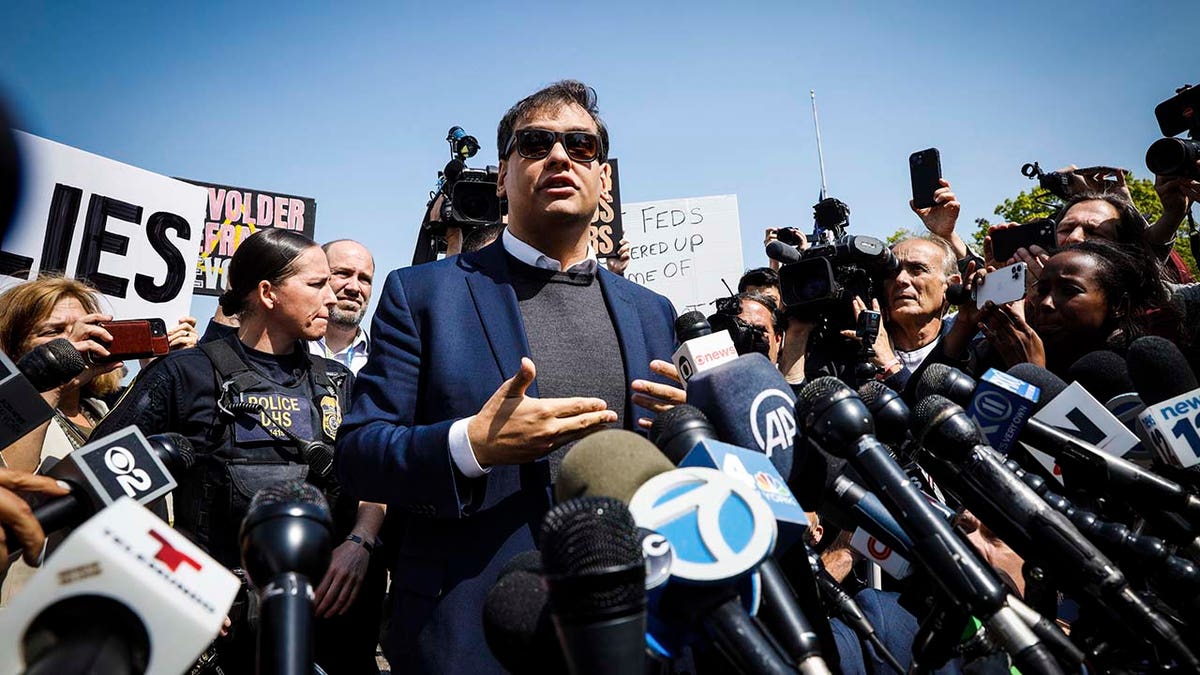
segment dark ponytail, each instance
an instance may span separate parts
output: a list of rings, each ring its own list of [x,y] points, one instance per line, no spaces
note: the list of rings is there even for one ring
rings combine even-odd
[[[295,263],[299,256],[311,247],[316,246],[315,242],[302,234],[289,230],[271,228],[262,230],[250,236],[240,244],[229,264],[226,280],[227,290],[219,297],[219,303],[225,314],[230,316],[239,314],[246,309],[246,298],[264,279],[276,286],[295,273]]]

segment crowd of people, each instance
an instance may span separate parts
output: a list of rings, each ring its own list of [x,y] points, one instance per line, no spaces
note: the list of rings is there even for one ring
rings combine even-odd
[[[610,189],[608,130],[599,115],[593,89],[564,80],[515,103],[498,125],[499,195],[508,206],[505,224],[467,230],[446,227],[447,256],[440,261],[394,270],[381,285],[379,306],[369,332],[361,325],[374,289],[374,261],[363,244],[345,239],[319,246],[296,232],[268,228],[246,239],[233,255],[219,309],[202,335],[188,316],[170,331],[171,354],[146,363],[131,384],[119,392],[121,362],[108,363],[100,295],[83,281],[46,277],[15,285],[0,295],[0,348],[14,359],[59,336],[98,359],[71,382],[42,395],[55,412],[53,419],[0,454],[0,515],[24,545],[25,564],[14,564],[2,584],[5,603],[62,536],[44,536],[12,491],[62,492],[62,486],[34,475],[93,438],[136,424],[144,433],[177,432],[190,440],[198,455],[160,514],[229,569],[241,568],[238,527],[258,488],[300,478],[322,489],[331,501],[337,546],[315,593],[315,659],[329,674],[376,672],[376,646],[380,641],[394,672],[501,672],[483,634],[481,612],[485,596],[511,558],[536,547],[538,522],[554,501],[553,485],[570,444],[605,427],[646,430],[657,416],[688,399],[673,364],[676,313],[667,299],[622,277],[629,247],[601,263],[589,245],[588,230],[599,199]],[[1079,358],[1099,350],[1122,353],[1147,334],[1166,337],[1199,366],[1200,286],[1173,251],[1181,223],[1200,193],[1197,179],[1160,177],[1156,185],[1164,215],[1151,224],[1138,212],[1121,177],[1077,174],[1069,168],[1072,196],[1055,212],[1055,248],[1020,248],[1009,260],[994,260],[991,236],[974,252],[960,235],[958,199],[945,179],[931,207],[911,209],[927,231],[890,244],[898,265],[865,296],[853,298],[850,312],[878,311],[883,319],[869,353],[877,381],[909,397],[932,364],[950,365],[974,377],[1027,362],[1065,377]],[[824,319],[789,309],[777,264],[748,271],[708,320],[714,330],[729,330],[739,354],[762,353],[797,391],[817,376],[812,338]],[[866,587],[861,556],[849,546],[850,534],[825,523],[812,512],[808,544],[823,549],[825,567],[852,592],[861,591],[898,655],[909,656],[918,620],[886,593]],[[229,612],[228,630],[215,642],[216,662],[227,672],[252,672],[254,660],[254,592],[245,587]],[[976,305],[971,291],[1017,261],[1027,267],[1025,298],[1001,305]],[[1021,579],[1021,559],[970,513],[960,517],[981,555],[1011,578]],[[837,630],[842,672],[882,672],[886,667],[875,652]],[[862,337],[848,329],[834,337],[852,345]]]

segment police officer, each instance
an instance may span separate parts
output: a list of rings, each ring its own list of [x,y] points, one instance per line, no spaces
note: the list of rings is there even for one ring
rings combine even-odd
[[[335,549],[329,571],[316,589],[316,658],[328,673],[378,672],[374,660],[381,606],[384,566],[370,564],[384,508],[340,493],[330,471],[335,437],[349,399],[352,374],[341,364],[310,354],[304,342],[321,338],[336,299],[329,285],[330,271],[323,250],[308,238],[289,230],[265,229],[244,240],[229,263],[227,291],[219,300],[225,313],[241,318],[237,333],[184,351],[172,352],[145,369],[95,432],[100,436],[134,423],[145,433],[178,432],[192,441],[198,459],[192,470],[177,477],[179,486],[174,493],[174,524],[224,565],[236,571],[240,566],[239,529],[253,495],[263,486],[300,477],[325,490],[334,513],[335,535],[344,541]],[[217,643],[218,660],[225,672],[253,672],[255,640],[239,601],[234,603],[231,634]]]

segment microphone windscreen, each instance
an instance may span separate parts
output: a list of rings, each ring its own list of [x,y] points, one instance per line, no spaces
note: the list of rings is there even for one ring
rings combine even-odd
[[[909,425],[910,409],[897,392],[881,382],[872,380],[864,383],[858,390],[858,394],[874,417],[877,438],[886,444],[891,445],[902,443],[907,436]]]
[[[713,331],[711,326],[703,313],[694,310],[684,313],[676,318],[674,326],[676,338],[681,343],[705,335],[711,334]]]
[[[826,376],[809,381],[799,393],[795,408],[796,418],[801,419],[807,417],[816,403],[825,400],[834,393],[843,389],[849,389],[847,385],[836,377]]]
[[[1143,403],[1150,406],[1194,390],[1200,387],[1196,377],[1183,353],[1171,341],[1155,336],[1146,336],[1133,341],[1127,353],[1127,365],[1130,376]]]
[[[780,371],[761,353],[749,353],[695,375],[688,382],[687,400],[706,415],[718,432],[720,441],[766,454],[782,476],[790,476],[793,466],[793,448],[797,427],[795,415],[795,394]]]
[[[815,404],[847,386],[835,377],[822,377],[808,382],[800,393],[796,405],[795,418],[801,428],[796,436],[793,470],[787,477],[788,486],[804,511],[815,511],[822,508],[826,497],[831,493],[835,479],[847,470],[847,460],[832,455],[804,435],[803,428],[807,417]]]
[[[922,442],[932,426],[949,414],[962,411],[961,407],[941,395],[934,394],[921,399],[914,408],[912,412],[912,429]],[[981,443],[983,438],[974,424],[964,424],[945,428],[952,433],[961,432],[960,437],[951,439],[952,444],[968,447]]]
[[[196,457],[194,448],[190,441],[184,435],[174,432],[164,432],[147,436],[147,440],[155,450],[157,454],[167,468],[173,475],[187,470],[194,466]]]
[[[577,442],[564,456],[555,485],[556,501],[561,502],[584,495],[611,497],[627,503],[640,486],[652,477],[675,468],[662,452],[646,439],[635,433],[626,430],[606,429],[592,434]]]
[[[801,259],[801,255],[795,247],[778,240],[772,240],[766,246],[765,252],[767,256],[773,260],[786,264],[797,262]]]
[[[497,576],[498,579],[504,577],[510,573],[520,571],[541,574],[543,570],[541,552],[537,550],[528,550],[514,556],[502,566]]]
[[[1064,391],[1068,386],[1066,382],[1056,375],[1041,367],[1031,363],[1020,363],[1007,370],[1008,374],[1019,379],[1036,386],[1041,390],[1038,400],[1034,405],[1034,410],[1038,411]]]
[[[492,654],[506,671],[519,675],[537,673],[562,674],[567,670],[548,606],[548,593],[540,574],[518,569],[500,577],[487,593],[483,607],[483,625],[485,640]]]
[[[701,440],[718,440],[718,433],[705,414],[697,408],[687,404],[680,404],[656,416],[648,435],[649,440],[672,462],[676,466]]]
[[[1068,371],[1068,378],[1084,387],[1094,398],[1103,403],[1123,394],[1134,392],[1135,386],[1131,378],[1128,366],[1124,358],[1112,351],[1100,350],[1088,353],[1076,361]]]
[[[21,372],[39,392],[49,391],[69,382],[87,367],[86,361],[70,341],[65,338],[57,338],[41,345],[26,353],[16,364]]]
[[[598,617],[627,612],[645,604],[645,573],[644,556],[637,528],[632,515],[623,502],[609,497],[579,497],[556,505],[548,511],[541,524],[539,545],[545,575],[550,585],[550,599],[555,613],[561,617]]]
[[[314,505],[328,510],[327,500],[320,490],[306,482],[298,480],[280,482],[267,486],[255,492],[248,509],[248,514],[278,504],[289,504],[293,503]]]
[[[976,384],[971,378],[952,366],[940,363],[932,363],[926,367],[917,384],[915,392],[918,399],[933,395],[941,395],[963,406],[968,404],[974,391]]]

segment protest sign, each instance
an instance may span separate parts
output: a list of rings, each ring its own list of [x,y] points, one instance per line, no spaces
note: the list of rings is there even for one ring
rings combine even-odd
[[[207,189],[207,209],[195,272],[194,292],[199,295],[219,296],[226,290],[226,278],[229,262],[241,241],[261,229],[269,227],[290,229],[315,239],[315,199],[226,185],[208,183],[184,178],[183,180]]]
[[[744,271],[736,194],[625,204],[622,213],[626,238],[631,242],[631,259],[625,277],[669,298],[679,314],[696,309],[708,314],[715,310],[710,304],[716,298],[729,295],[721,279],[736,290],[736,283]]]
[[[595,215],[590,228],[590,242],[600,258],[617,257],[620,241],[624,236],[622,221],[622,208],[620,199],[619,186],[618,163],[616,158],[611,158],[607,161],[611,168],[611,182],[610,199],[601,198]]]
[[[21,204],[0,250],[0,276],[6,277],[4,286],[51,272],[91,282],[108,300],[104,309],[118,319],[162,318],[169,328],[189,312],[193,288],[186,281],[202,234],[205,190],[192,185],[23,132],[15,132],[25,172]]]

